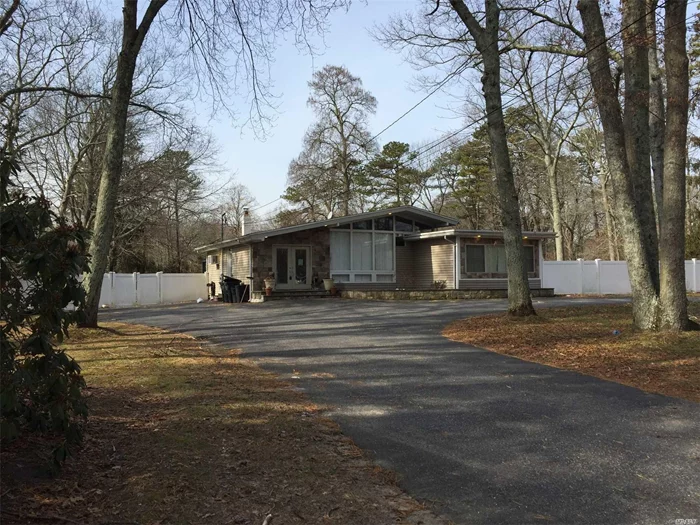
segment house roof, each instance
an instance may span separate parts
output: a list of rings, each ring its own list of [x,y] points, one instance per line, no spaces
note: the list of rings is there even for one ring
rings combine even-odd
[[[383,217],[390,215],[396,215],[415,220],[436,228],[457,225],[460,220],[441,215],[413,206],[407,205],[358,214],[339,217],[326,220],[275,229],[256,231],[246,235],[195,248],[195,252],[204,252],[226,247],[263,241],[267,238],[322,227],[334,227],[361,220],[365,220]]]
[[[448,236],[473,237],[477,237],[498,239],[503,238],[503,232],[499,230],[470,230],[450,228],[445,228],[433,231],[411,233],[404,236],[407,241]],[[522,231],[523,238],[538,239],[547,239],[556,237],[555,232],[542,232]]]

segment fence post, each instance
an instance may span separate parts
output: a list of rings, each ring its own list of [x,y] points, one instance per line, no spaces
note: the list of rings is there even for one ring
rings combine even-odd
[[[693,291],[696,292],[700,292],[700,278],[698,275],[698,260],[695,258],[693,258],[692,261],[693,286]]]
[[[161,270],[160,272],[156,272],[158,291],[158,304],[163,304],[162,285],[162,277],[163,273]]]
[[[597,258],[594,261],[596,265],[596,271],[597,289],[597,293],[598,295],[602,295],[601,279],[601,259]]]
[[[584,290],[584,259],[582,258],[578,258],[577,260],[579,264],[579,294],[583,296]]]
[[[134,272],[132,275],[133,289],[133,303],[134,305],[138,304],[138,272]]]

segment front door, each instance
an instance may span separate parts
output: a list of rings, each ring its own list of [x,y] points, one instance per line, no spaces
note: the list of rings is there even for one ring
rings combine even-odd
[[[286,246],[277,246],[274,248],[275,262],[275,276],[277,289],[306,289],[310,288],[310,276],[311,272],[310,257],[310,247]]]

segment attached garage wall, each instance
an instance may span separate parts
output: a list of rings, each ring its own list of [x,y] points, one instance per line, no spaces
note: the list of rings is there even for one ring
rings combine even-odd
[[[455,289],[454,244],[444,239],[427,239],[406,243],[412,246],[413,260],[414,289],[426,289],[435,288],[435,281],[445,281],[447,289]]]

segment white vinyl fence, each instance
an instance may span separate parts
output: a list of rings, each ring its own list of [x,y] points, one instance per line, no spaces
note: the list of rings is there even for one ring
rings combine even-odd
[[[110,272],[104,275],[100,299],[100,305],[107,305],[111,307],[120,306],[151,305],[185,302],[207,297],[207,286],[206,274],[200,273],[177,274],[160,272],[153,274],[142,274],[138,273],[126,274]]]
[[[631,290],[626,261],[605,261],[598,259],[591,261],[579,259],[575,261],[544,261],[542,275],[542,286],[546,288],[554,288],[554,294],[591,294],[595,295],[618,294],[630,294]],[[690,292],[700,292],[700,260],[694,259],[685,262],[686,278],[686,289]]]

